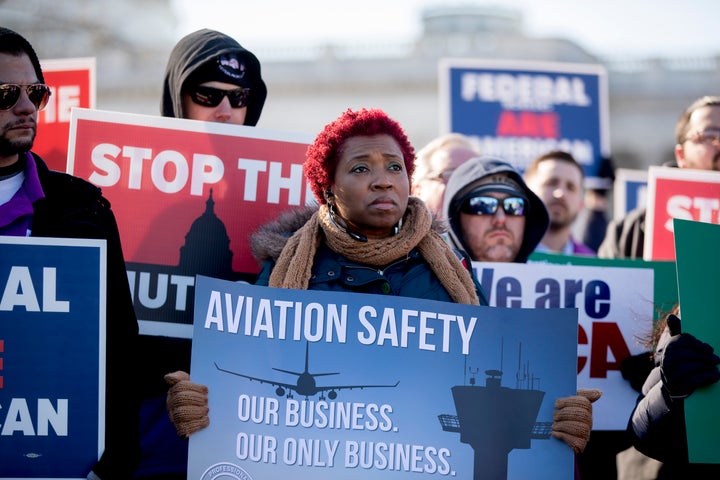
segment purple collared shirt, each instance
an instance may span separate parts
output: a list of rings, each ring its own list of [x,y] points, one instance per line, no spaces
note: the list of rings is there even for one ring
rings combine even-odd
[[[596,256],[596,252],[589,247],[581,243],[576,241],[571,237],[560,252],[556,252],[551,250],[541,243],[537,245],[534,251],[541,253],[559,253],[565,255],[573,255]]]
[[[24,180],[20,188],[9,201],[0,206],[0,235],[13,236],[30,236],[32,223],[33,210],[33,203],[38,200],[44,197],[44,193],[40,184],[34,159],[31,154],[26,152],[27,160],[26,167],[24,171]]]
[[[586,245],[582,243],[576,241],[571,238],[573,249],[573,254],[576,255],[597,256],[596,252]]]

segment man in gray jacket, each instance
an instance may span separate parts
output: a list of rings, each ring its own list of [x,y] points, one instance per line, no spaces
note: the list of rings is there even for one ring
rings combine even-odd
[[[506,262],[525,263],[544,236],[549,225],[549,214],[543,202],[525,183],[519,172],[510,164],[498,158],[486,156],[470,159],[456,169],[447,183],[444,200],[444,213],[450,224],[448,235],[449,241],[455,248],[465,251],[473,261],[488,262]],[[601,395],[598,390],[580,389],[573,399],[584,404],[591,412],[591,403]],[[592,422],[586,425],[583,434],[576,438],[577,443],[570,443],[577,455],[584,452],[592,426]],[[555,437],[555,431],[564,428],[556,423],[553,427]],[[576,478],[581,474],[577,469]]]
[[[476,157],[459,166],[450,177],[445,192],[443,212],[450,224],[449,239],[454,247],[468,253],[473,261],[524,263],[544,236],[549,224],[549,215],[541,199],[527,187],[522,177],[512,165],[500,159],[492,157]]]

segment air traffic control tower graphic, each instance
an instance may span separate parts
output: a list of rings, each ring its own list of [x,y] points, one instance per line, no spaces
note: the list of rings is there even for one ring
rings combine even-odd
[[[475,373],[468,369],[472,374],[468,385],[456,385],[451,388],[457,415],[442,414],[438,417],[444,431],[460,433],[460,441],[473,447],[474,455],[473,480],[498,480],[507,478],[508,464],[508,455],[512,449],[531,449],[531,439],[546,439],[550,437],[552,422],[535,422],[545,393],[535,387],[540,381],[529,373],[529,366],[521,364],[521,346],[518,355],[518,371],[516,375],[516,389],[502,386],[502,365],[500,370],[486,370],[485,386],[476,385]]]

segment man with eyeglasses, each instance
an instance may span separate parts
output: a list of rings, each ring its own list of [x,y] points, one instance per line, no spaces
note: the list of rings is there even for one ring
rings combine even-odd
[[[718,465],[687,464],[687,448],[684,444],[685,426],[676,419],[682,417],[682,401],[667,402],[662,394],[643,398],[638,404],[636,412],[644,412],[649,421],[645,432],[635,431],[637,425],[632,424],[633,436],[642,435],[644,448],[636,444],[641,450],[653,444],[669,446],[664,452],[666,456],[657,478],[717,478]],[[676,144],[674,149],[675,159],[676,167],[705,170],[720,170],[720,96],[703,96],[692,102],[680,116],[675,127]],[[604,240],[597,251],[600,258],[620,258],[643,259],[646,208],[638,208],[629,212],[622,220],[609,222]],[[663,357],[657,352],[645,352],[626,358],[621,364],[621,373],[638,391],[648,389],[652,382],[644,385],[646,379],[652,381],[654,377],[650,373],[657,359]],[[629,452],[631,458],[641,454]],[[663,430],[671,425],[677,429]],[[698,356],[684,360],[697,360]],[[639,464],[647,459],[635,460]]]
[[[215,30],[201,29],[182,37],[170,52],[164,76],[161,109],[162,116],[239,125],[255,126],[259,120],[267,95],[267,88],[262,78],[260,62],[254,54],[240,45],[235,39]],[[188,439],[178,435],[168,417],[165,403],[168,386],[163,378],[166,374],[177,371],[190,372],[191,340],[157,335],[140,335],[140,357],[144,368],[141,384],[142,405],[141,412],[142,458],[134,478],[138,480],[185,480],[188,457]]]
[[[134,313],[117,226],[109,203],[101,194],[100,189],[79,178],[49,170],[41,158],[31,152],[36,135],[38,111],[45,106],[51,93],[44,81],[42,69],[35,51],[26,39],[14,31],[0,27],[0,235],[21,236],[105,239],[107,243],[105,442],[105,449],[100,460],[87,475],[87,479],[130,479],[139,459],[138,422],[138,399],[126,383],[137,375],[134,354],[137,342],[138,324]]]
[[[421,199],[434,214],[442,217],[442,210],[445,188],[451,174],[456,168],[469,159],[480,155],[479,151],[470,138],[465,135],[457,133],[450,133],[435,138],[417,152],[412,184],[411,194]]]
[[[676,144],[674,150],[677,167],[706,170],[720,170],[720,96],[703,96],[694,101],[681,115],[676,124]],[[643,259],[646,208],[631,210],[622,220],[612,221],[608,224],[605,237],[598,250],[598,258],[624,258]]]
[[[548,211],[540,198],[528,188],[519,172],[507,162],[493,157],[475,157],[462,164],[453,172],[446,186],[443,211],[451,226],[448,234],[449,240],[453,246],[468,253],[473,261],[524,263],[542,239],[548,227],[549,221]]]

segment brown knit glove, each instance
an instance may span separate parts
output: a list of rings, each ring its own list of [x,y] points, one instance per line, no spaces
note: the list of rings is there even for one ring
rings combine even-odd
[[[190,381],[188,373],[181,371],[177,371],[164,376],[165,381],[172,386],[168,390],[166,403],[169,417],[174,425],[179,436],[186,438],[197,431],[209,426],[208,390],[207,386],[195,383]]]
[[[583,452],[589,438],[592,427],[592,403],[600,398],[602,391],[595,389],[578,389],[576,396],[565,397],[556,400],[555,405],[555,410],[553,414],[552,436],[562,440],[570,446],[576,454]]]

